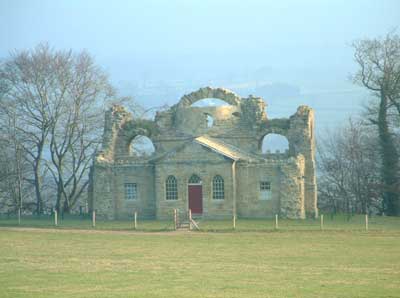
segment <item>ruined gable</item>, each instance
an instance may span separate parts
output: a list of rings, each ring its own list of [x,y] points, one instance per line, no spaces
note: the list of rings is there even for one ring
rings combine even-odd
[[[156,163],[162,163],[185,162],[195,163],[214,162],[226,162],[228,158],[223,155],[201,145],[193,141],[190,141],[167,153],[163,156],[159,158],[154,161]]]

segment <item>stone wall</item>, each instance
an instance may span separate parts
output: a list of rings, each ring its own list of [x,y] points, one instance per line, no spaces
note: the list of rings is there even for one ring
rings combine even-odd
[[[196,144],[190,144],[190,145],[162,160],[156,164],[155,184],[157,208],[157,218],[169,218],[174,207],[184,212],[188,210],[188,180],[194,174],[200,177],[202,181],[203,203],[203,216],[215,218],[231,217],[233,205],[232,200],[232,184],[231,161],[213,152],[211,152],[200,145]],[[213,200],[212,195],[212,180],[215,175],[223,176],[225,188],[225,199],[220,201]],[[174,175],[178,182],[178,200],[174,201],[166,200],[165,189],[165,180],[170,175]],[[193,161],[193,156],[197,157]]]
[[[280,181],[279,170],[276,163],[254,164],[242,163],[237,165],[237,212],[239,217],[245,217],[249,218],[256,217],[260,218],[265,217],[271,217],[279,213],[280,185]],[[260,185],[260,181],[269,181],[271,184],[271,192],[272,196],[270,200],[261,200]]]
[[[89,195],[89,207],[90,211],[95,210],[100,217],[104,217],[110,219],[114,219],[115,217],[114,191],[112,165],[104,163],[100,164],[100,163],[95,162],[93,166],[91,186],[92,191]]]
[[[110,218],[126,217],[136,210],[147,216],[167,217],[173,208],[187,209],[187,181],[191,174],[196,174],[203,179],[203,197],[204,216],[215,217],[231,216],[234,211],[233,202],[232,160],[218,153],[205,150],[201,145],[192,143],[197,136],[206,135],[233,146],[250,156],[251,161],[245,159],[237,161],[237,199],[236,210],[239,216],[250,217],[258,217],[271,216],[276,213],[292,218],[303,218],[305,214],[309,216],[317,216],[317,188],[315,172],[314,115],[312,108],[301,105],[293,116],[280,119],[268,119],[265,102],[262,98],[252,96],[242,98],[227,89],[206,87],[183,96],[180,101],[169,109],[157,113],[154,121],[136,119],[121,106],[113,106],[106,113],[102,149],[95,157],[92,172],[89,198],[93,209]],[[284,135],[289,140],[289,152],[284,155],[261,155],[262,138],[271,133]],[[156,151],[154,155],[139,159],[129,155],[130,142],[138,135],[144,135],[152,140]],[[215,203],[210,196],[212,192],[211,179],[217,173],[223,177],[225,182],[225,201]],[[165,178],[172,174],[178,179],[179,199],[173,202],[165,201]],[[124,197],[124,182],[138,180],[140,200],[133,202],[125,202]],[[263,201],[259,199],[259,182],[264,179],[271,180],[272,194],[271,200]],[[230,105],[218,107],[191,107],[192,104],[204,98],[218,98]],[[213,127],[206,127],[206,114],[214,118]]]
[[[304,158],[300,154],[297,158],[281,159],[271,159],[261,163],[244,163],[238,164],[238,174],[237,178],[238,184],[238,196],[237,207],[238,215],[244,217],[273,217],[276,213],[285,218],[305,218],[304,207],[304,193],[303,189],[304,185],[303,177],[304,173]],[[270,200],[261,200],[260,185],[260,181],[269,181],[271,184],[271,194],[272,196]]]
[[[155,169],[153,164],[139,164],[141,163],[133,165],[118,166],[114,167],[114,191],[115,213],[115,218],[123,218],[132,217],[135,210],[141,217],[150,218],[155,216],[155,204],[154,181],[154,175]],[[124,187],[125,183],[137,183],[137,188],[138,196],[136,200],[126,200],[125,198]]]

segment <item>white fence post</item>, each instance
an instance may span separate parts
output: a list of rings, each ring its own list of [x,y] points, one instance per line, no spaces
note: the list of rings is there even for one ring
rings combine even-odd
[[[96,213],[94,209],[92,212],[92,227],[94,228],[96,225]]]
[[[279,228],[278,221],[278,214],[276,214],[275,217],[275,229],[278,229]]]
[[[137,227],[137,213],[135,210],[134,215],[134,228],[136,231]]]
[[[58,226],[58,215],[57,210],[54,210],[54,222],[55,226]]]
[[[365,228],[367,232],[368,230],[368,214],[365,214]]]
[[[174,209],[174,230],[177,230],[177,209]]]
[[[235,231],[236,227],[236,215],[233,215],[233,228]]]
[[[18,211],[18,223],[20,226],[21,222],[21,208],[19,208]]]
[[[192,230],[192,212],[190,208],[189,211],[189,230]]]
[[[324,228],[324,216],[322,213],[320,216],[320,225],[322,231]]]

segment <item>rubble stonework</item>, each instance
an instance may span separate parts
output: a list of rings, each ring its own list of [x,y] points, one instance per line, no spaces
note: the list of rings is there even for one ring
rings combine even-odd
[[[131,216],[135,211],[144,217],[170,218],[173,210],[187,211],[194,200],[202,205],[201,216],[212,218],[230,217],[234,214],[244,217],[266,217],[278,214],[283,217],[292,218],[305,218],[305,216],[317,216],[317,188],[315,172],[314,117],[313,110],[306,106],[300,106],[294,115],[283,119],[268,119],[264,100],[259,97],[242,98],[228,89],[207,87],[183,96],[179,102],[168,110],[157,112],[155,121],[136,119],[121,106],[114,105],[105,114],[105,124],[101,151],[95,156],[90,177],[89,205],[92,210],[96,210],[98,215],[111,219]],[[271,133],[284,135],[289,141],[289,151],[285,153],[275,153],[263,154],[261,148],[263,137]],[[130,149],[132,140],[139,135],[149,137],[155,146],[155,153],[149,156],[135,156]],[[166,181],[169,176],[176,178],[177,200],[166,200]],[[204,98],[219,98],[229,105],[221,106],[193,107],[192,104]],[[213,180],[216,176],[223,177],[223,199],[213,198],[214,185]],[[194,197],[190,189],[189,180],[192,175],[199,176],[201,192]],[[126,184],[136,184],[136,195],[134,199],[128,200],[125,193]],[[260,184],[263,180],[270,183],[269,197],[265,199],[261,193]],[[213,117],[214,121],[212,128],[207,126],[207,115]]]

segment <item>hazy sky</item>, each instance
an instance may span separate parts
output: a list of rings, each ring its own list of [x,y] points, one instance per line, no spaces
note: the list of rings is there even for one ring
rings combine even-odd
[[[227,73],[254,70],[263,66],[286,69],[320,69],[324,67],[350,70],[351,52],[348,45],[353,39],[384,34],[400,24],[400,0],[354,1],[347,0],[323,1],[250,1],[220,1],[216,0],[182,1],[143,1],[72,1],[0,0],[0,57],[6,56],[10,50],[31,47],[41,41],[47,41],[56,48],[88,49],[96,58],[116,79],[130,79],[125,76],[172,76],[183,80],[198,72],[203,74],[207,72]]]
[[[307,104],[315,109],[317,129],[339,125],[352,115],[357,115],[368,98],[367,94],[349,81],[349,74],[354,72],[353,51],[350,45],[352,40],[383,35],[395,28],[400,29],[400,0],[331,0],[290,1],[212,0],[184,1],[164,0],[122,1],[114,0],[100,1],[57,0],[42,1],[0,0],[0,57],[6,57],[10,50],[30,48],[42,41],[46,41],[56,48],[80,50],[87,49],[95,58],[98,64],[108,71],[112,80],[124,95],[133,96],[138,103],[147,107],[155,107],[165,103],[173,104],[184,94],[203,86],[228,87],[244,97],[251,93],[263,96],[269,105],[267,111],[270,117],[286,117],[294,113],[298,105]],[[245,87],[260,82],[289,84],[301,90],[300,94],[285,98],[273,98]]]

